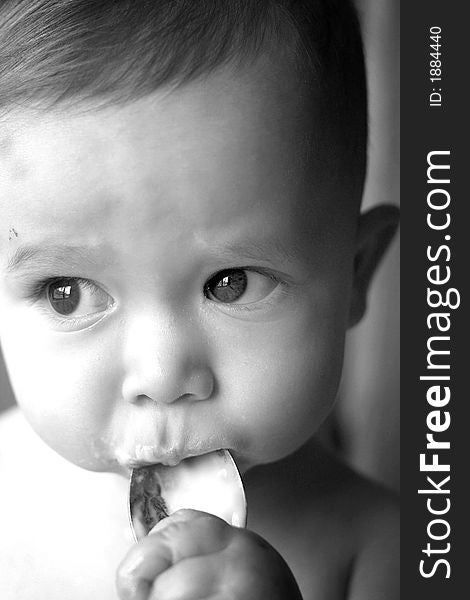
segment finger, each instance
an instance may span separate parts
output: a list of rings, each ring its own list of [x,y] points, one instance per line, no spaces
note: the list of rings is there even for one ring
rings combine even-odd
[[[213,557],[193,557],[177,563],[159,575],[154,582],[148,600],[201,600],[215,597],[219,592],[221,578],[224,567],[218,554]]]
[[[180,509],[168,517],[161,520],[151,529],[148,535],[158,532],[165,528],[171,524],[187,522],[198,518],[210,516],[209,513],[205,513],[200,511],[189,509]]]
[[[284,561],[273,548],[259,536],[251,532],[232,528],[232,536],[224,548],[209,555],[187,558],[171,566],[156,578],[150,591],[149,600],[227,600],[227,598],[239,598],[245,600],[285,600],[291,597],[289,590],[285,591],[285,587],[276,572],[282,572],[280,561]]]
[[[223,520],[213,515],[199,511],[183,509],[177,512],[157,524],[145,539],[149,547],[154,547],[153,536],[158,536],[161,546],[168,549],[171,565],[183,559],[208,554],[225,548],[231,535],[232,528]]]
[[[156,577],[172,565],[186,558],[204,555],[221,550],[227,545],[230,534],[231,527],[218,517],[197,511],[178,511],[153,529],[151,534],[138,542],[128,553],[118,568],[116,583],[120,600],[146,600],[151,586]]]

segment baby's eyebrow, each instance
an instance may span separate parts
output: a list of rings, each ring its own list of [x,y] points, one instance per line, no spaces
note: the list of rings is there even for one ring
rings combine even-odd
[[[277,238],[265,240],[252,240],[254,239],[239,241],[233,243],[220,245],[220,247],[214,246],[210,248],[219,258],[229,260],[240,258],[247,260],[272,260],[280,262],[296,262],[300,260],[303,254],[297,244],[284,244]]]
[[[79,246],[59,244],[45,246],[28,244],[18,247],[14,253],[7,261],[6,270],[7,274],[12,274],[27,268],[42,269],[59,268],[82,268],[84,264],[97,264],[93,257],[101,254],[105,251],[101,245],[90,248],[86,246]]]

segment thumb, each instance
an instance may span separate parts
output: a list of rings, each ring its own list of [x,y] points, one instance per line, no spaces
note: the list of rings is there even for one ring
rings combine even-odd
[[[162,532],[166,527],[174,525],[178,523],[184,523],[192,520],[205,513],[198,511],[190,509],[182,509],[173,513],[166,518],[162,519],[149,531],[148,535],[153,535],[153,534]]]
[[[181,510],[159,522],[148,535],[132,547],[118,568],[116,582],[118,593],[121,600],[147,600],[151,588],[155,579],[163,572],[176,563],[187,558],[209,554],[223,549],[227,545],[230,526],[221,519],[212,515],[192,510]]]

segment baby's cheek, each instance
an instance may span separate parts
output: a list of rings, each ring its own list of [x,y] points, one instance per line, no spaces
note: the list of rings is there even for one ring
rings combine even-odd
[[[287,334],[280,337],[275,345],[266,344],[250,357],[250,361],[245,359],[238,381],[238,389],[232,390],[235,404],[233,408],[232,419],[250,432],[251,453],[262,461],[273,461],[283,457],[300,447],[319,427],[330,410],[335,398],[341,366],[342,345],[340,341],[320,336],[317,329],[317,335],[310,335],[300,331],[294,337]]]
[[[77,464],[96,461],[96,442],[106,431],[112,421],[112,413],[117,402],[116,394],[119,387],[113,365],[117,360],[108,349],[109,345],[97,336],[86,336],[82,333],[62,334],[45,329],[31,318],[29,330],[19,324],[3,331],[4,350],[13,386],[18,402],[31,425],[45,442],[66,458]],[[27,317],[22,324],[28,322]]]

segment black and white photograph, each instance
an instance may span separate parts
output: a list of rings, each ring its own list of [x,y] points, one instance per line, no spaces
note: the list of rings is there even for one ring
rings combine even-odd
[[[400,195],[400,0],[0,0],[0,600],[396,600],[400,599],[400,235],[406,217]],[[439,492],[448,483],[434,472],[446,461],[444,432],[450,420],[448,408],[422,414],[421,453],[406,454],[407,465],[424,465]],[[422,110],[439,111],[444,100],[444,22],[421,22],[419,53],[436,53],[413,78],[434,78]],[[448,159],[444,145],[422,154],[419,175],[426,191],[426,167],[436,184],[427,200],[432,222],[443,237],[451,192],[446,187]],[[431,246],[433,292],[426,314],[442,332],[457,304],[457,284],[439,305],[446,271],[437,266],[447,253],[439,244]],[[431,587],[433,577],[446,580],[448,558],[409,544],[411,570]],[[447,374],[415,367],[414,378],[429,383],[427,412],[447,404],[448,388],[434,383]],[[443,370],[447,359],[442,339],[431,341],[431,357]],[[427,528],[445,547],[447,517]],[[409,487],[417,503],[426,500],[415,492],[427,482],[416,476]],[[445,493],[433,499],[432,510],[445,510]],[[418,316],[407,329],[404,346],[413,338]],[[427,276],[423,266],[411,285]],[[425,346],[413,355],[426,360]],[[427,397],[421,381],[421,410]]]

